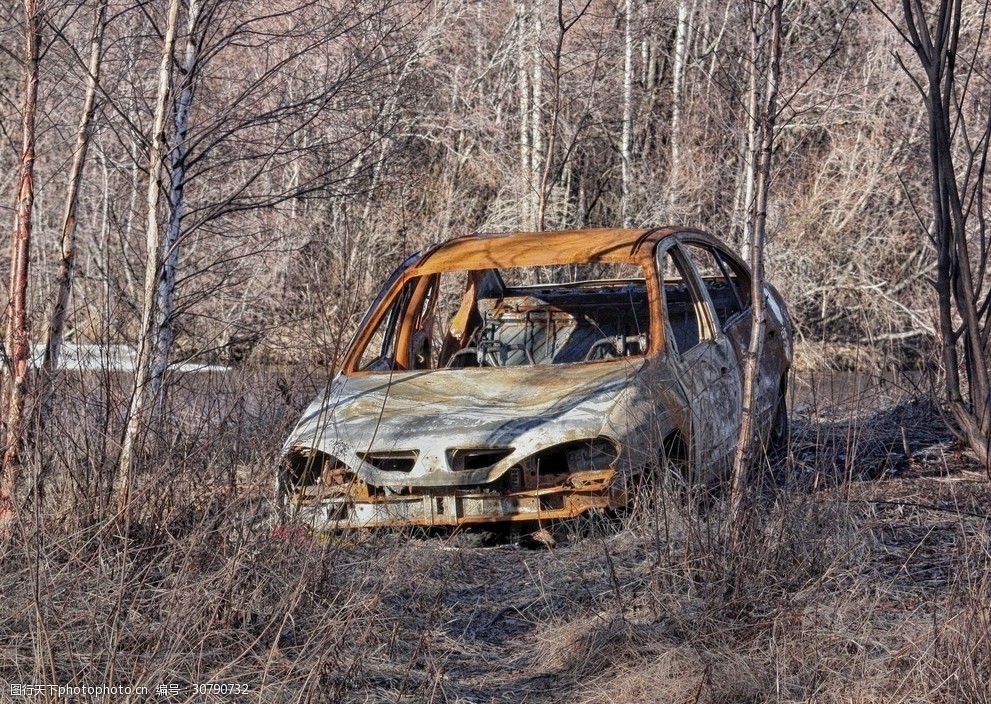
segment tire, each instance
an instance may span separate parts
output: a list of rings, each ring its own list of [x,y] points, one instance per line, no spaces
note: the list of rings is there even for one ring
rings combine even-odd
[[[675,432],[665,438],[654,462],[647,464],[635,478],[629,489],[627,512],[638,513],[645,511],[650,514],[657,510],[659,505],[670,501],[676,504],[684,503],[692,492],[692,478],[684,442],[680,434]]]
[[[787,403],[787,378],[784,378],[780,385],[777,401],[771,419],[771,425],[768,436],[767,449],[769,455],[774,456],[781,454],[787,449],[790,432],[790,427]]]

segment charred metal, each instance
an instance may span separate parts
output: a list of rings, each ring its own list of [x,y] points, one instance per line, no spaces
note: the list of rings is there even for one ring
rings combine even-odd
[[[286,442],[278,483],[281,506],[290,515],[318,529],[385,526],[446,526],[571,518],[594,509],[618,508],[628,503],[630,490],[648,473],[665,470],[673,450],[691,459],[691,481],[710,482],[719,478],[732,451],[740,422],[742,353],[750,330],[750,277],[746,266],[714,237],[694,230],[668,228],[648,230],[598,230],[463,237],[413,256],[387,281],[356,332],[338,376],[307,410]],[[791,328],[783,301],[767,286],[768,338],[762,363],[758,405],[768,441],[788,430],[784,388],[791,359]]]

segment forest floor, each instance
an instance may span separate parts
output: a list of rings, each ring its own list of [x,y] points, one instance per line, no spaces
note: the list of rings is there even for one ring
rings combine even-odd
[[[104,524],[27,526],[0,550],[0,702],[20,701],[12,687],[29,684],[132,688],[132,692],[97,698],[37,692],[32,702],[614,702],[987,702],[991,675],[991,491],[986,473],[951,441],[931,403],[906,378],[831,375],[795,383],[792,444],[751,495],[750,523],[740,548],[730,554],[723,539],[724,499],[639,510],[616,520],[587,520],[558,525],[542,541],[494,539],[484,534],[412,535],[400,532],[320,536],[265,527],[266,500],[256,489],[268,482],[263,461],[251,465],[251,487],[220,490],[161,525],[134,524],[121,531]]]

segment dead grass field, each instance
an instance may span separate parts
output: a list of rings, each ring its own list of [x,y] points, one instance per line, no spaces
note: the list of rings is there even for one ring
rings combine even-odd
[[[0,549],[0,701],[256,702],[987,702],[991,696],[991,491],[985,474],[952,446],[931,405],[899,381],[812,379],[796,398],[790,451],[752,496],[751,523],[739,554],[726,554],[720,526],[724,501],[718,496],[702,504],[642,507],[619,520],[591,520],[555,527],[553,547],[484,540],[480,534],[412,535],[396,532],[322,537],[268,526],[265,493],[282,428],[296,411],[239,397],[238,389],[273,382],[250,378],[201,414],[211,422],[199,435],[183,434],[147,461],[160,469],[144,474],[146,508],[124,529],[100,515],[98,467],[83,464],[95,449],[86,443],[41,457],[55,475],[41,511],[27,513],[15,538]],[[100,698],[11,695],[15,684],[148,687],[149,693]],[[248,693],[220,694],[193,688],[207,683],[240,685]],[[172,683],[178,693],[157,696],[156,687]],[[83,480],[64,482],[68,462]]]

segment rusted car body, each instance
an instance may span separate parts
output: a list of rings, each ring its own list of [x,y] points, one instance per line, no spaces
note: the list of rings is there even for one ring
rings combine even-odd
[[[387,281],[354,336],[338,376],[305,412],[285,444],[278,494],[284,511],[319,530],[381,526],[445,526],[570,518],[591,510],[622,507],[645,476],[666,471],[675,455],[681,481],[717,482],[729,466],[741,422],[742,356],[751,330],[751,282],[748,268],[712,235],[682,227],[638,230],[615,229],[469,236],[446,242],[409,258]],[[792,355],[790,321],[778,293],[766,285],[766,338],[756,405],[766,440],[787,432],[785,384]]]

